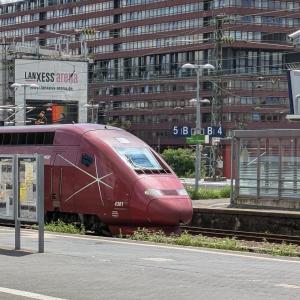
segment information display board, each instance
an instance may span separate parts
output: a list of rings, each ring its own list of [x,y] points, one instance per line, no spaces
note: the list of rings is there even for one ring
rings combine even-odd
[[[14,197],[13,184],[14,180],[13,167],[13,157],[0,157],[0,218],[13,220],[14,218]]]
[[[173,136],[180,137],[190,137],[192,133],[192,130],[190,126],[173,126],[172,131]]]
[[[205,135],[209,135],[211,137],[218,137],[222,138],[225,137],[225,129],[223,127],[219,126],[210,126],[205,128]]]
[[[15,250],[21,250],[21,221],[38,223],[39,247],[39,252],[44,253],[44,156],[39,154],[29,155],[6,155],[0,155],[0,219],[11,220],[15,220]]]
[[[18,183],[18,219],[28,221],[37,221],[37,205],[38,201],[37,188],[37,182],[38,178],[37,169],[37,157],[31,157],[31,158],[19,156],[17,164],[19,172]]]

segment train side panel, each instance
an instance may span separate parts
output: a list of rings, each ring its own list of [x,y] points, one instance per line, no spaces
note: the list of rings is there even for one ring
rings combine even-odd
[[[90,192],[86,194],[87,198],[86,201],[87,205],[83,205],[83,203],[79,201],[76,202],[76,207],[79,211],[84,209],[85,213],[98,212],[98,216],[103,222],[110,223],[123,223],[128,221],[130,213],[130,180],[131,182],[130,170],[126,167],[118,156],[112,151],[111,147],[104,142],[106,134],[107,135],[113,134],[112,131],[107,132],[103,131],[92,131],[85,134],[82,139],[80,147],[79,160],[80,167],[86,172],[94,174],[96,182],[89,188]],[[84,166],[80,160],[84,160],[84,156],[91,162],[90,166]],[[120,135],[120,131],[117,131],[116,135]]]
[[[48,147],[40,146],[39,153],[44,154],[45,160],[45,166],[48,165],[50,166],[45,168],[45,210],[51,212],[55,211],[59,212],[76,213],[74,203],[70,197],[74,193],[76,180],[76,174],[74,169],[74,165],[76,162],[80,139],[76,133],[58,129],[55,133],[53,145]]]

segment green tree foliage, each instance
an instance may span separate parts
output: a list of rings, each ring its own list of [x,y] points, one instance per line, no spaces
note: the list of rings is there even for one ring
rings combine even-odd
[[[179,149],[166,149],[162,154],[162,155],[164,159],[171,167],[177,175],[177,176],[182,177],[190,177],[194,175],[194,170],[195,170],[194,166],[195,162],[195,153],[193,150],[189,149],[177,148]]]

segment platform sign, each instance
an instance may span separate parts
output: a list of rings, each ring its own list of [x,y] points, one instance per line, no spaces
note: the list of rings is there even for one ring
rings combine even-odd
[[[190,137],[192,133],[191,127],[189,126],[173,126],[172,130],[173,136],[182,137]]]
[[[39,252],[44,253],[44,156],[39,154],[29,155],[8,155],[0,154],[0,219],[10,219],[15,221],[15,250],[21,250],[21,221],[26,221],[38,223],[39,247]]]
[[[225,129],[223,127],[219,126],[210,126],[206,128],[205,129],[205,135],[209,135],[211,137],[218,137],[220,138],[225,137]]]
[[[37,221],[37,179],[38,181],[37,172],[37,157],[18,157],[18,164],[17,162],[19,172],[18,185],[18,219],[25,221]]]
[[[14,218],[14,195],[13,184],[14,180],[13,167],[13,156],[9,156],[5,157],[1,156],[3,157],[0,157],[0,219],[4,219],[13,220]]]
[[[196,144],[205,143],[205,135],[203,135],[197,134],[199,135],[194,135],[190,137],[188,137],[186,138],[186,142],[189,144]]]

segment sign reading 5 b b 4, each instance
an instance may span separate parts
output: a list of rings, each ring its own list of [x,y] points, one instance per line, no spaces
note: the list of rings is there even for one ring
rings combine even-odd
[[[225,129],[223,127],[215,126],[211,126],[206,128],[205,129],[205,135],[209,135],[211,137],[225,137]]]
[[[190,137],[191,135],[191,127],[187,126],[173,126],[172,130],[173,136],[184,137]]]

